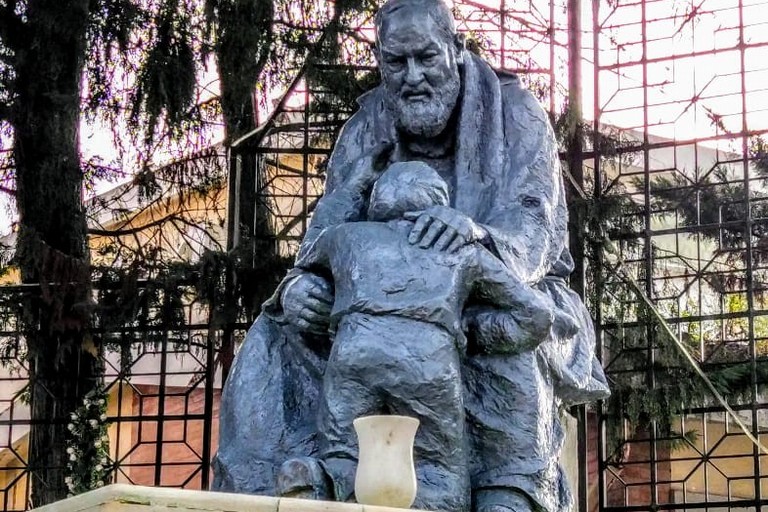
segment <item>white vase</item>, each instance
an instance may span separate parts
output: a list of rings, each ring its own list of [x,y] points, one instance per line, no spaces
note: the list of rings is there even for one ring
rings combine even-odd
[[[388,416],[370,416],[358,418],[353,422],[358,437],[359,451],[359,459],[355,481],[355,495],[358,503],[372,505],[407,508],[413,504],[417,490],[417,484],[413,458],[413,444],[419,420],[411,417],[390,415]]]

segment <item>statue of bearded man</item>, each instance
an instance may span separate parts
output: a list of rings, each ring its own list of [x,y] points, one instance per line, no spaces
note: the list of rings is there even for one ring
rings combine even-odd
[[[528,344],[524,326],[513,314],[477,303],[465,308],[463,323],[468,344],[461,368],[472,501],[474,512],[559,511],[571,509],[573,500],[558,461],[563,442],[559,408],[606,397],[609,393],[602,370],[594,355],[595,331],[581,299],[564,282],[573,266],[567,247],[567,212],[555,138],[547,114],[514,75],[499,72],[465,49],[449,9],[439,0],[389,0],[376,15],[377,55],[383,83],[359,99],[360,109],[343,128],[329,161],[325,189],[299,251],[302,258],[325,227],[365,220],[371,188],[388,164],[403,161],[425,161],[449,184],[450,206],[434,206],[416,215],[408,241],[427,250],[453,252],[468,244],[481,244],[522,280],[550,296],[556,312],[576,319],[577,328],[554,325],[547,337]],[[343,501],[353,497],[335,495],[318,459],[317,407],[330,346],[328,330],[333,302],[333,285],[321,276],[295,269],[288,274],[255,323],[237,357],[222,396],[219,449],[214,464],[216,490],[257,494],[306,494]]]

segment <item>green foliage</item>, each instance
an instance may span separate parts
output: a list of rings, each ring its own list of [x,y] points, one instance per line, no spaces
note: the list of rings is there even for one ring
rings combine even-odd
[[[758,172],[763,177],[768,178],[768,143],[761,137],[758,136],[751,139],[749,149],[749,156]]]
[[[180,126],[185,118],[194,98],[197,70],[195,64],[197,57],[192,44],[188,17],[184,14],[187,6],[179,6],[177,1],[168,0],[155,25],[151,45],[138,75],[135,96],[133,102],[133,122],[138,124],[137,119],[141,111],[147,115],[148,132],[147,137],[151,140],[154,134],[155,125],[163,114],[170,126]]]
[[[233,140],[254,128],[251,100],[255,83],[259,81],[266,66],[275,59],[275,29],[274,25],[275,3],[256,0],[206,0],[205,6],[206,34],[217,57],[221,79],[222,101],[228,136]]]
[[[89,19],[87,38],[89,46],[89,57],[86,61],[87,88],[85,102],[85,113],[92,117],[100,114],[102,110],[112,111],[120,107],[115,102],[114,80],[119,67],[129,67],[128,58],[133,47],[131,37],[137,29],[150,21],[149,14],[132,0],[99,0],[93,2]]]

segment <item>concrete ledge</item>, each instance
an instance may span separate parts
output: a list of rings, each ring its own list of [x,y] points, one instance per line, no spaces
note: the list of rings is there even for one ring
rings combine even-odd
[[[201,512],[402,512],[403,509],[364,505],[353,503],[345,503],[224,493],[166,488],[136,486],[124,484],[114,484],[35,509],[36,512],[182,512],[186,511]]]

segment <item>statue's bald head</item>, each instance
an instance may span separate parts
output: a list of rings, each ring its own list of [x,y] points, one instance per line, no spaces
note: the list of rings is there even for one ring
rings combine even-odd
[[[388,20],[393,16],[402,11],[418,11],[432,18],[436,26],[444,37],[449,41],[453,40],[457,34],[454,17],[451,11],[445,3],[441,0],[388,0],[380,9],[376,14],[375,21],[377,44],[379,44],[382,37],[386,32]]]

